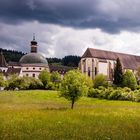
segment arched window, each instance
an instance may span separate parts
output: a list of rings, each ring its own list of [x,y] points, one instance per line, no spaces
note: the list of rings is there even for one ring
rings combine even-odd
[[[32,74],[33,77],[35,77],[35,74]]]
[[[90,67],[88,67],[88,75],[90,78]]]
[[[97,74],[97,67],[95,67],[95,77]]]

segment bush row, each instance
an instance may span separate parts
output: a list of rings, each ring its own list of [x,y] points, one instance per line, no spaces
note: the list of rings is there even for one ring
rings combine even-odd
[[[102,99],[113,100],[118,100],[133,101],[140,102],[140,89],[134,90],[133,92],[130,88],[124,87],[126,88],[117,88],[115,89],[111,87],[108,88],[100,87],[97,89],[93,89],[95,88],[90,89],[88,93],[88,97],[98,98]]]

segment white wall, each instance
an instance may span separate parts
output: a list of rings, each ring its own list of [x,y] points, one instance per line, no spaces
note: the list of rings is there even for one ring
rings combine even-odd
[[[49,69],[44,67],[40,67],[36,66],[38,67],[34,66],[24,66],[22,67],[22,71],[21,75],[24,76],[33,77],[33,73],[35,76],[35,78],[39,78],[38,77],[41,71],[47,69],[47,70]]]
[[[108,74],[108,63],[100,62],[98,64],[98,71],[99,69],[98,73],[100,74],[103,74],[107,76]]]

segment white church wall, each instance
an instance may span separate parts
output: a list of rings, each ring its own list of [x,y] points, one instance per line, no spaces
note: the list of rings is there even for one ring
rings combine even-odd
[[[100,62],[98,64],[98,72],[99,74],[103,74],[107,76],[108,74],[108,63]]]

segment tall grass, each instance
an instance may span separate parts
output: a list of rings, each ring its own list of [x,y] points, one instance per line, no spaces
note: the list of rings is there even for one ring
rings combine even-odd
[[[9,91],[0,93],[0,140],[95,140],[93,139],[100,140],[100,139],[107,140],[120,140],[129,139],[136,140],[140,139],[140,132],[139,134],[140,126],[140,104],[131,102],[123,101],[110,101],[94,99],[84,97],[79,100],[76,104],[74,110],[70,110],[70,102],[69,102],[63,98],[59,98],[58,93],[54,91],[41,91],[37,90],[35,91],[19,91],[13,92]]]

